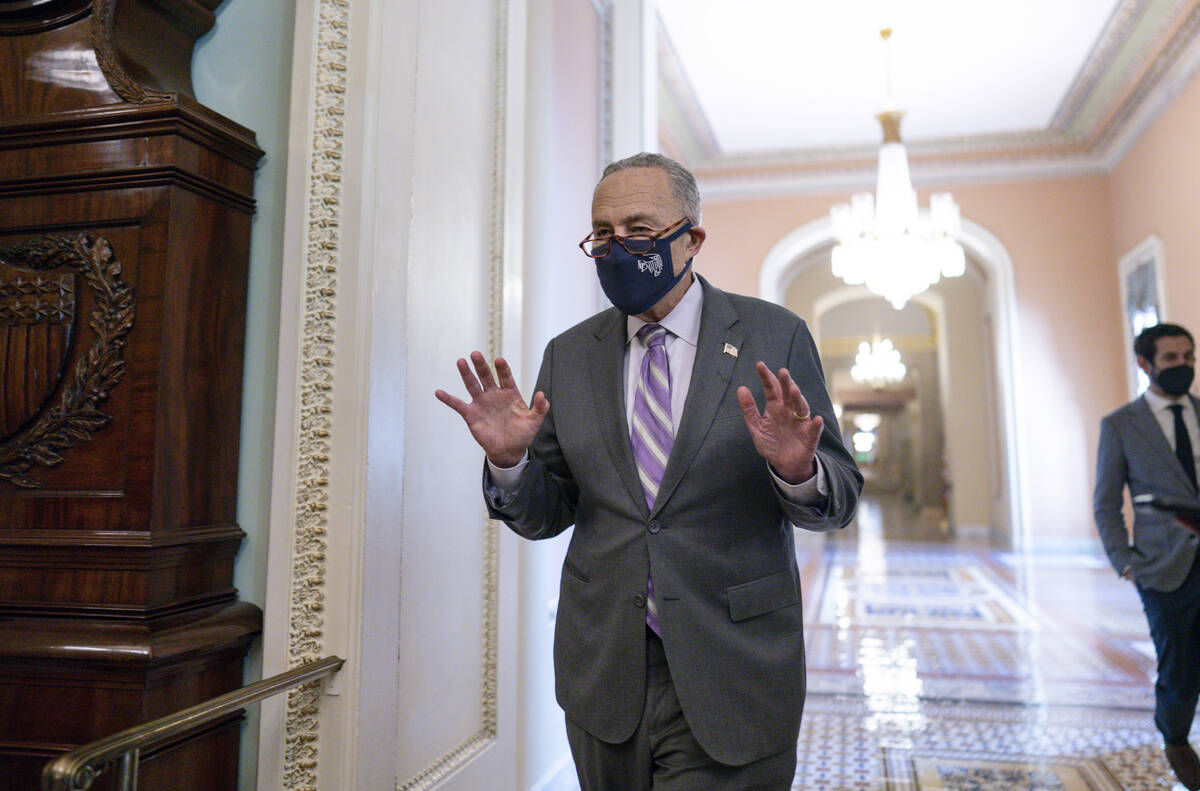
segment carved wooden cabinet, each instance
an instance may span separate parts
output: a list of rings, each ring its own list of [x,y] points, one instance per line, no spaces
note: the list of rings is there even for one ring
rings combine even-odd
[[[192,43],[212,27],[219,0],[0,0],[0,790],[37,788],[42,765],[61,751],[241,686],[244,654],[262,624],[258,608],[238,601],[232,584],[234,559],[243,535],[235,516],[247,269],[255,168],[262,154],[251,132],[201,106],[190,96]],[[232,717],[142,757],[143,789],[234,789],[240,717]]]

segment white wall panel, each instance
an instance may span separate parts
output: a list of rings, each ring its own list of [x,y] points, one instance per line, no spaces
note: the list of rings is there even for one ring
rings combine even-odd
[[[544,347],[551,337],[591,315],[603,301],[593,266],[576,245],[590,230],[591,192],[610,154],[612,117],[611,81],[612,9],[608,0],[559,0],[532,5],[529,16],[529,73],[527,142],[526,223],[525,354],[519,376],[527,393],[533,388]],[[520,687],[522,788],[531,788],[562,764],[568,750],[562,713],[555,700],[552,653],[553,619],[563,559],[570,536],[569,530],[558,538],[536,542],[521,541],[521,680]]]
[[[480,729],[482,702],[484,518],[476,473],[482,458],[458,416],[434,400],[432,391],[441,386],[465,396],[453,362],[473,349],[488,350],[490,272],[494,9],[469,0],[438,3],[454,7],[451,13],[425,14],[421,21],[413,178],[412,234],[408,253],[408,324],[405,338],[393,340],[407,362],[405,480],[392,494],[403,495],[399,687],[403,710],[398,747],[401,776],[411,776]]]
[[[515,671],[516,608],[514,543],[485,519],[479,489],[481,455],[459,418],[433,399],[438,386],[462,392],[453,361],[473,349],[497,350],[505,333],[502,319],[521,295],[505,291],[506,258],[520,255],[520,213],[506,217],[506,174],[513,166],[505,140],[516,136],[505,110],[524,90],[523,51],[508,49],[510,22],[523,26],[523,0],[309,0],[298,7],[291,146],[296,155],[288,184],[289,225],[280,349],[281,368],[267,621],[268,673],[297,662],[297,652],[342,654],[349,661],[328,693],[264,708],[261,788],[458,788],[511,787],[516,783]],[[510,95],[509,57],[521,89]]]
[[[564,755],[561,714],[553,702],[549,607],[556,592],[563,542],[532,547],[485,518],[479,487],[482,455],[458,417],[433,398],[438,387],[464,394],[453,362],[473,350],[508,356],[528,391],[547,339],[602,305],[593,268],[574,245],[589,229],[590,193],[624,116],[632,149],[646,121],[643,74],[627,111],[614,112],[615,14],[607,0],[299,0],[297,5],[274,467],[264,669],[271,674],[312,654],[339,653],[348,662],[330,689],[264,707],[259,786],[277,788],[502,790],[530,785]],[[647,0],[620,0],[627,30],[635,30],[650,6]],[[625,39],[638,67],[648,63],[640,30]]]

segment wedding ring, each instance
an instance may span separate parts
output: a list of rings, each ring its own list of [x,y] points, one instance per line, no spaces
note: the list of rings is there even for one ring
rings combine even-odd
[[[808,419],[811,413],[807,413],[802,416],[797,413],[793,410],[792,415],[797,419],[802,421]]]

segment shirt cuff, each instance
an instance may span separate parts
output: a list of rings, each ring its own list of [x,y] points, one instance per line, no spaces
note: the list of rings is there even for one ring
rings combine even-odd
[[[810,505],[819,502],[828,495],[828,484],[824,467],[819,456],[814,456],[814,461],[816,468],[816,474],[800,484],[791,484],[779,477],[768,463],[768,469],[777,489],[784,498],[795,505]]]
[[[523,471],[529,462],[530,458],[527,451],[522,459],[516,465],[506,468],[496,466],[490,460],[486,461],[490,482],[501,496],[510,494],[517,489]]]

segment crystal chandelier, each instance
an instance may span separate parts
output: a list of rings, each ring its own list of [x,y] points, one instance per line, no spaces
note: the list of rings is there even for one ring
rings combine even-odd
[[[877,388],[902,381],[906,374],[906,366],[902,363],[900,353],[889,339],[876,340],[873,344],[865,342],[860,343],[855,362],[850,371],[851,377],[855,382]]]
[[[923,292],[942,277],[959,277],[965,270],[964,248],[955,240],[961,226],[959,209],[950,193],[931,194],[929,211],[919,210],[915,191],[911,183],[905,146],[900,139],[899,128],[903,112],[893,108],[888,67],[887,110],[876,116],[883,130],[883,142],[880,146],[876,194],[856,193],[849,203],[831,207],[831,219],[837,243],[832,250],[832,273],[851,285],[864,284],[900,310],[913,295]],[[886,50],[891,34],[890,28],[881,31]]]

